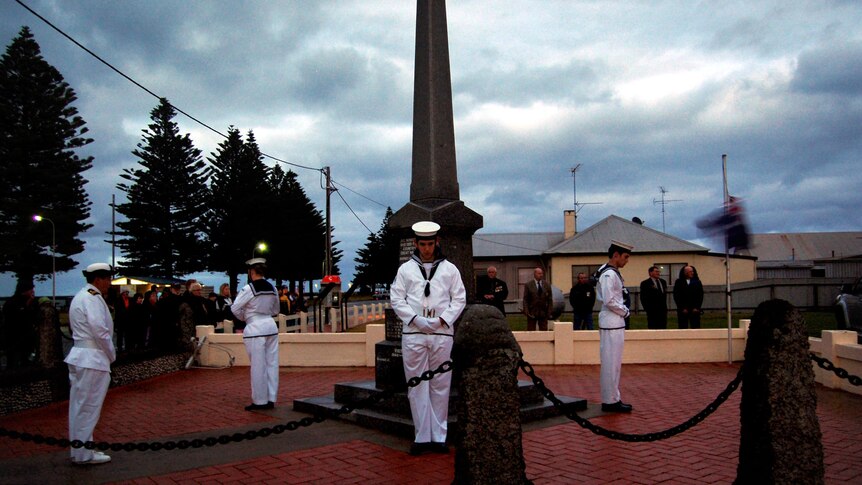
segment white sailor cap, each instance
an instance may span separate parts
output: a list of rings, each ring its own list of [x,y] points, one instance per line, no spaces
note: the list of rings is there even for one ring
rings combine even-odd
[[[421,221],[412,225],[412,230],[414,231],[416,238],[432,238],[436,236],[441,227],[440,225],[434,222],[430,221]]]
[[[625,243],[615,240],[611,240],[611,245],[608,251],[614,251],[622,253],[631,253],[634,248],[634,246],[630,244]]]
[[[253,258],[251,259],[246,261],[245,264],[249,267],[260,264],[261,265],[265,265],[266,263],[266,259],[264,258]]]
[[[86,269],[81,272],[86,276],[101,272],[109,275],[113,273],[113,269],[110,264],[104,263],[94,263],[89,265]]]

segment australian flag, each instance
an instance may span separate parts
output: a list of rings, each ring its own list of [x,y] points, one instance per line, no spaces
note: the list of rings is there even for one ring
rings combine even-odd
[[[697,221],[696,226],[709,234],[723,234],[724,236],[727,249],[737,251],[750,248],[750,240],[741,199],[730,196],[729,201],[724,208],[719,210],[708,216]]]

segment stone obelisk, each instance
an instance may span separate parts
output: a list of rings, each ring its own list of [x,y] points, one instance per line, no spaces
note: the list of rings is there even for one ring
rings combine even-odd
[[[468,301],[472,301],[475,294],[472,263],[472,235],[483,226],[483,217],[467,207],[460,199],[457,171],[445,0],[417,0],[417,18],[414,81],[412,175],[410,194],[410,202],[397,211],[390,220],[390,225],[402,238],[402,261],[408,259],[413,250],[413,235],[410,228],[416,221],[427,220],[437,222],[442,228],[439,234],[441,247],[446,258],[458,267],[467,290]]]

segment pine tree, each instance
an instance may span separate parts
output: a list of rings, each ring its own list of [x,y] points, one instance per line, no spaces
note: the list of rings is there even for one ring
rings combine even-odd
[[[63,76],[42,57],[40,47],[26,25],[7,48],[0,61],[0,156],[3,164],[3,174],[0,178],[0,272],[15,272],[19,281],[30,282],[34,276],[51,274],[52,222],[54,227],[56,271],[61,272],[74,268],[77,264],[70,256],[81,253],[85,247],[78,235],[93,226],[84,222],[88,217],[91,203],[84,189],[85,180],[82,174],[92,167],[93,157],[80,157],[74,152],[94,141],[83,136],[88,130],[73,104],[77,98],[74,91],[64,80]],[[51,221],[36,223],[32,218],[36,213]]]
[[[363,285],[389,285],[394,279],[398,268],[400,248],[400,241],[398,237],[389,227],[388,223],[393,214],[392,209],[388,206],[381,227],[376,234],[370,234],[365,246],[357,251],[357,257],[353,260],[357,263],[355,279]]]
[[[225,272],[228,276],[232,289],[236,288],[237,275],[243,273],[245,268],[244,262],[250,258],[257,242],[266,241],[276,226],[275,216],[269,170],[263,162],[263,158],[253,133],[249,132],[245,143],[238,129],[231,126],[228,131],[228,136],[208,158],[212,171],[209,199],[209,209],[206,216],[207,230],[211,243],[209,265],[209,270]]]
[[[276,262],[276,274],[285,280],[301,284],[305,281],[320,279],[323,275],[322,268],[325,256],[325,219],[308,197],[297,179],[297,174],[290,169],[284,174],[278,166],[273,170],[284,175],[272,177],[278,213],[274,215],[276,234],[273,238],[273,247],[272,256]]]
[[[371,233],[368,237],[365,246],[357,250],[357,257],[353,259],[357,264],[355,268],[354,280],[354,284],[358,284],[365,288],[370,289],[375,284],[374,267],[373,261],[380,248],[379,236],[375,233]]]
[[[202,218],[206,205],[208,171],[201,157],[201,151],[195,148],[188,134],[180,135],[178,125],[173,120],[177,113],[166,99],[161,99],[159,105],[151,111],[151,123],[143,132],[142,141],[132,153],[139,159],[137,168],[123,170],[120,176],[129,183],[118,183],[117,188],[127,194],[127,202],[118,205],[117,211],[128,219],[117,223],[119,228],[117,245],[126,257],[120,267],[126,275],[176,277],[203,270],[208,249],[203,238]]]

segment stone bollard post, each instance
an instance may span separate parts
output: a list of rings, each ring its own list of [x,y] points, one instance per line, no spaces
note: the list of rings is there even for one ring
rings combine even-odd
[[[62,336],[60,326],[59,313],[50,301],[44,301],[39,303],[36,324],[38,337],[37,360],[41,367],[47,369],[53,369],[61,366],[65,376],[66,368],[63,362],[63,355]]]
[[[741,433],[736,484],[824,484],[824,466],[821,433],[817,416],[814,374],[809,356],[809,345],[801,314],[785,300],[770,300],[760,304],[753,315],[747,341],[743,371],[741,407]]]
[[[63,359],[62,333],[60,327],[59,313],[50,301],[43,301],[39,303],[36,325],[38,337],[37,360],[40,366],[47,371],[46,375],[49,385],[52,401],[67,399],[69,395],[69,382],[67,368],[64,364]]]
[[[531,483],[526,477],[522,446],[522,436],[517,376],[521,350],[502,314],[494,307],[482,304],[469,306],[458,322],[452,353],[455,374],[452,382],[458,382],[457,427],[454,484],[505,484]]]

